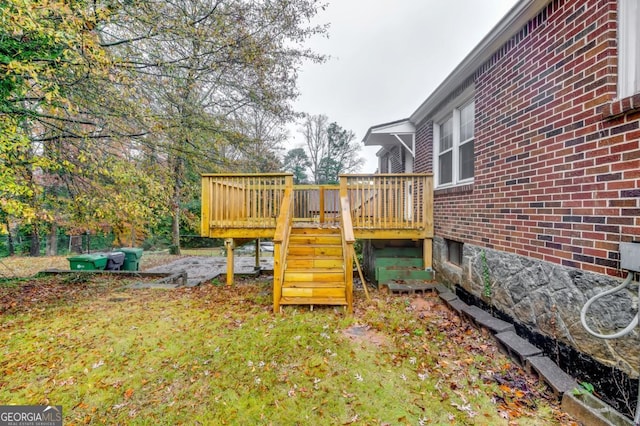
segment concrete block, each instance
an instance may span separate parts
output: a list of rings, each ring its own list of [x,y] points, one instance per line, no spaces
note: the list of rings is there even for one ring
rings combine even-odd
[[[496,334],[495,336],[498,342],[502,344],[512,358],[519,362],[521,366],[524,366],[526,358],[542,354],[541,350],[528,342],[528,341],[520,337],[515,332],[509,331]]]
[[[477,320],[481,318],[488,319],[486,318],[491,318],[491,315],[489,314],[485,311],[478,307],[474,305],[469,306],[463,310],[463,312],[472,322],[476,323]]]
[[[439,296],[442,300],[449,301],[457,300],[458,298],[455,294],[449,291],[445,292],[441,292],[439,295]]]
[[[451,292],[451,290],[446,286],[440,283],[436,285],[436,290],[439,292],[437,293],[442,293]]]
[[[565,393],[576,389],[578,385],[574,378],[566,373],[554,362],[549,357],[543,356],[535,356],[526,358],[526,369],[530,374],[533,370],[538,375],[540,379],[546,383],[553,391],[555,396],[559,398]]]
[[[420,282],[402,283],[388,282],[390,283],[383,284],[382,286],[387,288],[390,293],[395,294],[415,294],[419,293],[424,294],[428,291],[431,292],[436,288],[433,284]]]
[[[483,317],[478,319],[477,322],[480,326],[489,329],[493,334],[502,333],[508,331],[515,332],[515,328],[512,324],[502,320],[490,316],[487,318]]]
[[[464,308],[468,306],[468,305],[458,299],[456,299],[451,301],[447,301],[447,303],[452,309],[458,313],[461,313]]]
[[[561,406],[562,410],[576,418],[581,424],[592,426],[633,426],[633,422],[596,397],[589,393],[582,393],[576,394],[573,392],[565,392],[562,398],[562,402]]]

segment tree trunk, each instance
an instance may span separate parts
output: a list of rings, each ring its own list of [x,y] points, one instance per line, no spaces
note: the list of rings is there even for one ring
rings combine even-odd
[[[31,236],[30,252],[30,256],[35,257],[41,256],[40,255],[40,237],[38,228],[37,224],[33,224],[33,226]]]
[[[180,245],[180,233],[181,199],[182,179],[183,159],[179,154],[175,160],[176,162],[174,168],[174,191],[173,195],[172,234],[172,241],[171,254],[179,255],[181,254]]]
[[[51,223],[48,237],[47,241],[46,254],[48,256],[56,256],[58,251],[58,241],[57,234],[58,228],[56,222]]]
[[[9,256],[13,256],[15,253],[15,248],[9,222],[8,217],[5,217],[5,223],[7,231],[7,240]]]

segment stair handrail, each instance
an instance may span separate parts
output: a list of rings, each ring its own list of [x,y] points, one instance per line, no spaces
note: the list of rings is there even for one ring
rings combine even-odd
[[[274,245],[274,285],[273,289],[274,307],[274,313],[279,312],[280,306],[280,300],[282,292],[282,284],[284,280],[284,275],[286,268],[286,258],[293,220],[293,188],[287,187],[284,194],[279,215],[277,221],[276,228],[273,239]]]
[[[355,239],[352,222],[350,205],[348,196],[345,194],[340,196],[341,212],[340,218],[341,226],[341,231],[343,251],[345,284],[345,290],[347,302],[347,309],[349,313],[353,313],[353,260]]]

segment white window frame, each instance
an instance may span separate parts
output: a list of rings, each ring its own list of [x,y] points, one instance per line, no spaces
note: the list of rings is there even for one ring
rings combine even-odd
[[[618,0],[618,96],[620,99],[632,96],[640,92],[640,5],[638,0]]]
[[[440,114],[435,117],[433,124],[433,169],[436,182],[435,188],[442,188],[451,187],[473,183],[474,177],[464,179],[460,179],[460,148],[464,143],[473,141],[475,144],[475,128],[474,131],[474,137],[465,141],[460,141],[460,111],[468,105],[475,102],[472,96],[467,94],[458,102],[453,103],[456,107],[449,106],[442,110]],[[452,116],[452,128],[453,137],[452,150],[452,182],[440,183],[439,165],[440,149],[440,128],[443,123],[447,121]],[[475,117],[475,106],[474,108],[474,119]],[[474,147],[474,158],[475,156],[475,145]]]

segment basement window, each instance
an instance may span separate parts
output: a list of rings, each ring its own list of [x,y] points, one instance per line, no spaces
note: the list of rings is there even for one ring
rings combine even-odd
[[[457,241],[446,239],[445,240],[447,248],[447,260],[451,263],[458,266],[462,266],[463,248],[463,243]]]

